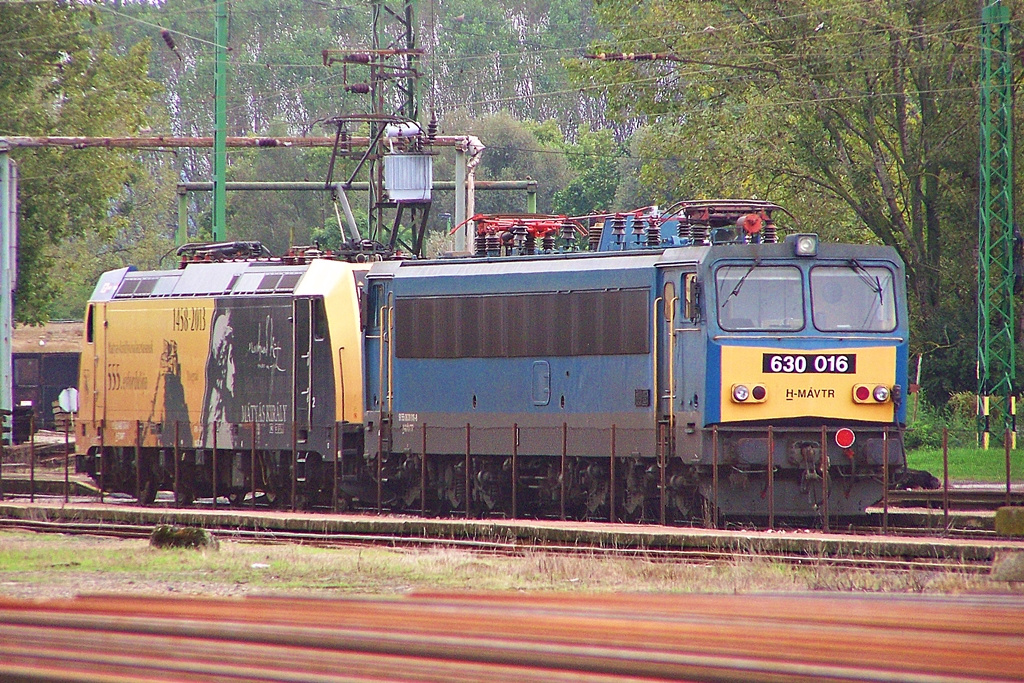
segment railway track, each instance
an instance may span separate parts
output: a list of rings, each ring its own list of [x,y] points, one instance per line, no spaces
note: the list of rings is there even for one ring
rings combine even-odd
[[[257,598],[235,599],[92,596],[48,602],[0,600],[0,679],[44,681],[310,681],[409,680],[442,681],[684,680],[703,681],[904,681],[924,683],[1024,680],[1024,600],[1018,597],[927,598],[900,596],[804,595],[620,595],[437,594],[409,595],[398,599],[349,598],[339,599]]]
[[[940,553],[925,547],[922,552],[893,550],[886,545],[871,545],[854,549],[832,548],[827,551],[816,545],[765,544],[744,542],[722,543],[720,547],[668,547],[656,541],[620,545],[618,541],[598,536],[587,539],[554,540],[541,536],[521,536],[501,539],[500,535],[486,534],[482,537],[454,537],[450,534],[421,535],[379,532],[267,529],[247,529],[232,525],[209,523],[203,525],[219,539],[245,543],[280,544],[297,544],[322,547],[381,546],[393,548],[456,548],[482,554],[514,556],[538,552],[599,558],[638,558],[662,562],[713,563],[759,558],[782,564],[824,566],[848,569],[899,571],[944,571],[981,574],[990,572],[994,553]],[[0,529],[138,539],[149,539],[156,525],[112,521],[88,522],[73,520],[49,521],[45,520],[0,518]]]

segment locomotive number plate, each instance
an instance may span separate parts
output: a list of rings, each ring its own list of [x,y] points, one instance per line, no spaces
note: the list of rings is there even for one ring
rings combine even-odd
[[[776,354],[764,353],[762,373],[780,374],[852,374],[856,372],[856,354]]]

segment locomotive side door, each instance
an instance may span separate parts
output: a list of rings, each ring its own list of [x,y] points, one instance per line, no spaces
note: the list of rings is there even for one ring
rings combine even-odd
[[[88,392],[89,396],[83,396],[84,400],[89,402],[94,427],[98,428],[105,417],[106,393],[110,380],[106,363],[106,334],[105,315],[106,304],[97,302],[88,304],[86,319],[86,340],[85,351],[81,360],[83,390]]]
[[[674,450],[673,445],[675,388],[674,384],[675,368],[675,341],[674,326],[677,320],[679,271],[674,268],[659,271],[661,276],[659,280],[661,286],[655,300],[653,322],[656,338],[656,352],[655,365],[657,452],[660,461],[667,462],[672,458]]]
[[[692,435],[696,428],[699,397],[692,391],[694,383],[701,380],[693,371],[701,361],[699,352],[701,321],[699,290],[695,265],[686,264],[661,270],[661,287],[656,308],[657,353],[656,366],[658,443],[660,452],[668,459],[685,449],[690,457],[692,446],[682,447],[679,441],[680,435]]]
[[[365,324],[364,349],[365,366],[364,375],[365,418],[368,430],[365,445],[368,454],[374,455],[380,451],[387,452],[390,448],[391,376],[392,355],[391,336],[392,301],[391,278],[377,278],[369,277],[366,284],[365,307],[363,318]]]
[[[313,315],[315,300],[311,298],[300,297],[293,300],[293,385],[292,397],[293,415],[295,422],[295,439],[301,451],[308,440],[312,414],[312,377]]]

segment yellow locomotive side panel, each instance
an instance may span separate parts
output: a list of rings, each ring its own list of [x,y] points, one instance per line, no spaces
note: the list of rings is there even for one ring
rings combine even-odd
[[[142,445],[157,446],[160,441],[151,426],[158,425],[173,437],[174,421],[180,422],[181,439],[197,444],[202,438],[201,412],[214,301],[210,299],[146,299],[108,302],[106,308],[104,344],[97,351],[103,360],[100,365],[104,370],[104,414],[96,417],[106,419],[105,444],[110,445],[131,445],[135,444],[137,423],[142,422]]]
[[[310,264],[299,286],[295,291],[296,296],[315,293],[323,296],[331,344],[331,355],[333,362],[336,420],[360,424],[363,420],[363,382],[362,373],[363,361],[359,295],[354,273],[369,270],[370,263],[342,263],[330,261],[315,261]]]
[[[804,417],[815,417],[882,422],[891,422],[894,418],[894,406],[891,400],[858,402],[853,398],[856,385],[893,387],[896,376],[896,347],[888,346],[814,350],[812,354],[801,350],[757,347],[725,346],[721,350],[721,421],[728,422]],[[765,388],[764,401],[752,400],[738,402],[733,399],[733,388],[738,384],[752,390],[757,384]]]

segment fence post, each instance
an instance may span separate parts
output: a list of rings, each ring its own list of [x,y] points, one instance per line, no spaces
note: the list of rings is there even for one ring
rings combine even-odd
[[[1008,508],[1011,504],[1011,430],[1007,428],[1004,435],[1005,465],[1006,480],[1005,497],[1005,504]]]
[[[69,472],[70,450],[70,444],[69,435],[72,413],[69,412],[66,418],[64,433],[65,438],[64,463],[64,501],[66,504],[69,500]]]
[[[291,480],[290,484],[291,490],[291,511],[296,511],[297,493],[297,466],[298,462],[297,439],[297,419],[293,419],[292,426],[291,453],[290,462]],[[378,493],[378,504],[379,502],[379,491]]]
[[[518,515],[517,501],[518,497],[518,442],[519,430],[518,423],[514,423],[513,428],[512,468],[511,494],[512,498],[512,518],[516,519]]]
[[[217,509],[217,503],[218,493],[217,489],[218,473],[218,458],[217,454],[218,446],[218,423],[215,419],[212,424],[213,431],[212,446],[213,446],[211,458],[212,476],[213,509]],[[294,510],[294,494],[293,497],[293,505],[292,509]]]
[[[251,494],[251,508],[255,510],[256,504],[256,476],[257,472],[256,465],[256,448],[258,433],[256,421],[252,421],[251,426],[251,441],[250,464]]]
[[[136,420],[136,431],[134,448],[135,462],[135,490],[137,502],[141,506],[142,502],[141,496],[142,492],[142,486],[141,481],[142,477],[141,472],[142,465],[141,460],[141,421]]]
[[[422,424],[422,446],[421,469],[421,516],[425,517],[426,511],[426,487],[427,465],[427,425],[424,421]]]
[[[948,456],[948,428],[944,427],[942,433],[943,478],[943,493],[942,493],[944,517],[944,529],[949,529],[949,479]]]
[[[887,533],[888,529],[888,509],[889,469],[888,464],[889,456],[888,435],[889,433],[888,426],[883,428],[883,531],[883,535]]]
[[[466,444],[464,468],[464,476],[465,514],[466,518],[469,519],[471,506],[470,501],[470,492],[471,448],[471,426],[469,422],[466,425]]]
[[[829,468],[829,460],[827,450],[827,428],[824,424],[821,429],[821,460],[822,482],[823,525],[823,530],[826,534],[830,531],[829,508],[829,492],[828,488]]]
[[[611,425],[611,438],[609,492],[609,522],[614,523],[616,518],[615,511],[615,497],[616,493],[615,488],[616,430],[616,424]]]
[[[175,420],[173,453],[174,461],[173,475],[174,479],[173,484],[174,489],[175,507],[181,507],[180,500],[180,485],[179,481],[180,475],[180,449],[179,451],[180,424],[180,420]]]
[[[34,410],[30,417],[30,502],[34,502],[35,490],[35,467],[36,463],[35,454],[35,421]]]
[[[104,474],[106,457],[105,452],[105,419],[101,419],[99,429],[99,454],[100,458],[99,479],[99,487],[100,503],[104,503],[104,494],[105,478]]]
[[[560,517],[563,522],[566,518],[565,507],[565,476],[566,466],[567,444],[567,423],[563,421],[562,430],[562,443],[560,469]]]
[[[774,439],[773,425],[768,425],[768,452],[767,456],[768,496],[768,511],[769,515],[768,524],[768,529],[774,529],[774,519],[775,515],[774,504]]]
[[[667,492],[666,485],[667,453],[668,443],[667,426],[663,424],[659,426],[659,450],[658,454],[659,464],[659,486],[660,490],[659,511],[659,521],[661,525],[666,525],[666,500]]]

